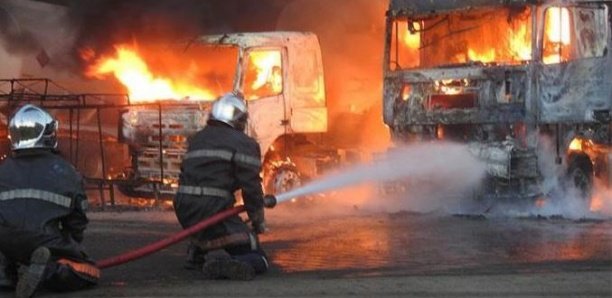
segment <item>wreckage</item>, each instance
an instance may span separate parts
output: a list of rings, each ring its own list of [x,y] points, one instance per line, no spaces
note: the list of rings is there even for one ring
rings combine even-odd
[[[470,144],[473,153],[487,164],[487,179],[478,193],[479,197],[500,199],[537,198],[549,191],[542,186],[543,172],[549,171],[538,160],[538,153],[544,146],[544,140],[551,140],[556,162],[565,168],[564,176],[578,188],[584,198],[589,198],[593,183],[597,181],[610,187],[612,183],[611,117],[612,95],[612,11],[612,1],[498,0],[436,0],[426,1],[392,0],[387,13],[384,64],[384,123],[390,127],[394,144],[417,141],[448,140]]]
[[[322,144],[321,135],[327,132],[328,121],[322,62],[318,38],[313,33],[291,32],[261,32],[257,33],[238,33],[213,36],[203,36],[186,44],[181,44],[177,52],[171,47],[155,53],[172,64],[173,70],[182,68],[175,63],[186,63],[183,71],[198,80],[190,82],[193,87],[197,86],[198,90],[187,90],[188,98],[175,94],[168,94],[140,86],[131,87],[131,82],[121,81],[128,87],[133,104],[124,110],[120,116],[119,141],[128,144],[132,163],[119,178],[130,183],[122,183],[119,189],[131,196],[172,195],[176,192],[182,159],[186,152],[187,138],[205,126],[212,102],[217,97],[228,92],[242,93],[247,101],[248,114],[247,133],[259,142],[262,150],[264,187],[267,193],[280,193],[301,184],[303,180],[317,176],[324,168],[338,161],[340,157],[337,151]],[[189,73],[188,69],[196,69],[195,73]],[[139,106],[138,102],[148,102]]]

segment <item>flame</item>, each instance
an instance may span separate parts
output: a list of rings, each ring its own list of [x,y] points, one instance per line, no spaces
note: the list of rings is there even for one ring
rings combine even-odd
[[[509,46],[513,57],[517,58],[522,61],[531,60],[532,57],[531,52],[531,42],[528,27],[529,23],[520,23],[518,29],[514,30],[510,30]]]
[[[193,99],[212,99],[216,96],[209,90],[202,89],[188,83],[172,81],[172,79],[154,75],[150,70],[148,65],[138,52],[137,50],[126,45],[119,45],[115,47],[116,51],[115,56],[102,58],[89,68],[87,75],[91,77],[104,77],[112,73],[127,89],[131,100],[136,101],[152,101],[162,99],[184,99],[188,98]]]
[[[582,145],[582,140],[578,138],[574,138],[571,142],[569,146],[569,150],[572,151],[581,151],[583,150]]]
[[[509,55],[501,55],[506,57],[500,57],[500,60],[508,59],[512,61],[525,61],[531,59],[531,42],[528,27],[529,23],[523,22],[518,24],[518,28],[516,29],[508,28],[508,43]],[[468,51],[468,57],[470,61],[479,61],[484,63],[488,63],[497,61],[496,48],[489,48],[478,50],[471,48]]]
[[[594,193],[591,199],[590,211],[599,213],[607,215],[612,215],[612,185],[607,185],[602,181],[596,181],[594,189]]]
[[[406,101],[409,99],[412,92],[412,85],[408,84],[405,84],[402,91],[402,95],[401,96],[402,100]]]
[[[249,87],[253,90],[268,89],[269,93],[278,94],[282,92],[282,71],[281,64],[282,60],[280,51],[275,50],[271,51],[252,51],[249,56],[251,65],[255,67],[255,78]]]
[[[570,45],[571,41],[569,12],[567,8],[551,7],[546,12],[546,41],[552,44],[547,46],[556,49],[551,53],[544,55],[543,60],[544,64],[558,63],[564,61],[565,59],[560,52],[564,46]]]
[[[546,26],[547,28],[546,34],[549,40],[549,41],[559,43],[566,45],[570,44],[571,39],[570,34],[569,12],[566,8],[552,7],[547,10],[546,16],[547,22]]]
[[[468,56],[470,61],[479,61],[485,63],[491,62],[495,61],[495,57],[496,57],[494,48],[489,48],[489,49],[482,51],[484,52],[477,53],[475,50],[471,49],[468,50]]]
[[[412,33],[408,30],[405,30],[402,38],[404,43],[408,48],[413,49],[418,49],[420,46],[421,41],[420,40],[420,35],[418,32]],[[414,26],[416,30],[420,30],[421,26],[421,24],[417,22],[413,22]],[[400,26],[404,25],[405,24],[400,24]]]

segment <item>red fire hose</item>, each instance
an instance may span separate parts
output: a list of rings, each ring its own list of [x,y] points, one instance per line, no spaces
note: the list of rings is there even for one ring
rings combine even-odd
[[[123,254],[111,257],[100,261],[96,263],[97,267],[103,269],[116,266],[148,255],[181,241],[197,232],[216,224],[231,216],[238,214],[246,210],[244,206],[239,206],[220,212],[211,217],[201,221],[199,223],[171,236],[151,244],[135,250],[129,251]]]

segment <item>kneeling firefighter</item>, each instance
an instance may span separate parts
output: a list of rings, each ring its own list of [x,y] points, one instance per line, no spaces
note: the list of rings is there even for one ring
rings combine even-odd
[[[87,198],[82,185],[82,179],[73,166],[56,154],[57,143],[56,132],[59,123],[47,112],[33,105],[25,105],[15,113],[9,124],[9,135],[13,154],[0,164],[0,286],[16,288],[17,297],[31,297],[40,287],[60,291],[76,290],[97,284],[100,273],[81,245],[88,220],[86,216]]]
[[[268,261],[264,252],[260,246],[257,235],[265,231],[263,192],[261,182],[261,158],[259,144],[244,132],[247,119],[247,109],[242,96],[234,94],[226,94],[215,101],[212,106],[207,126],[198,132],[189,139],[189,147],[182,164],[178,190],[174,202],[175,212],[180,223],[185,228],[195,225],[202,220],[228,208],[232,208],[236,202],[234,192],[240,189],[244,203],[252,229],[247,226],[238,214],[195,235],[190,244],[186,268],[191,269],[202,269],[207,277],[213,279],[225,278],[239,280],[251,280],[258,274],[266,272],[268,268]]]

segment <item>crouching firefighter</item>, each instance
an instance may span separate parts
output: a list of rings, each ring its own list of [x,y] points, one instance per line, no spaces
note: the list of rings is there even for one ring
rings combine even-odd
[[[88,222],[85,212],[87,205],[87,198],[83,188],[81,177],[69,163],[56,154],[57,143],[56,132],[59,123],[47,112],[33,105],[25,105],[15,113],[9,124],[9,135],[13,154],[0,164],[0,287],[16,288],[16,297],[31,297],[40,288],[59,291],[68,291],[81,289],[97,284],[100,273],[81,245],[84,231]]]
[[[219,212],[233,207],[237,203],[233,193],[240,188],[248,217],[251,223],[252,230],[237,214],[195,235],[191,241],[186,265],[186,269],[201,269],[208,279],[252,280],[256,274],[267,272],[268,261],[259,243],[257,235],[265,230],[263,194],[260,175],[261,165],[259,144],[255,140],[244,133],[247,119],[247,109],[242,96],[234,94],[226,94],[215,101],[212,106],[207,126],[190,138],[188,150],[183,159],[178,190],[174,200],[175,213],[183,228],[187,228]]]

